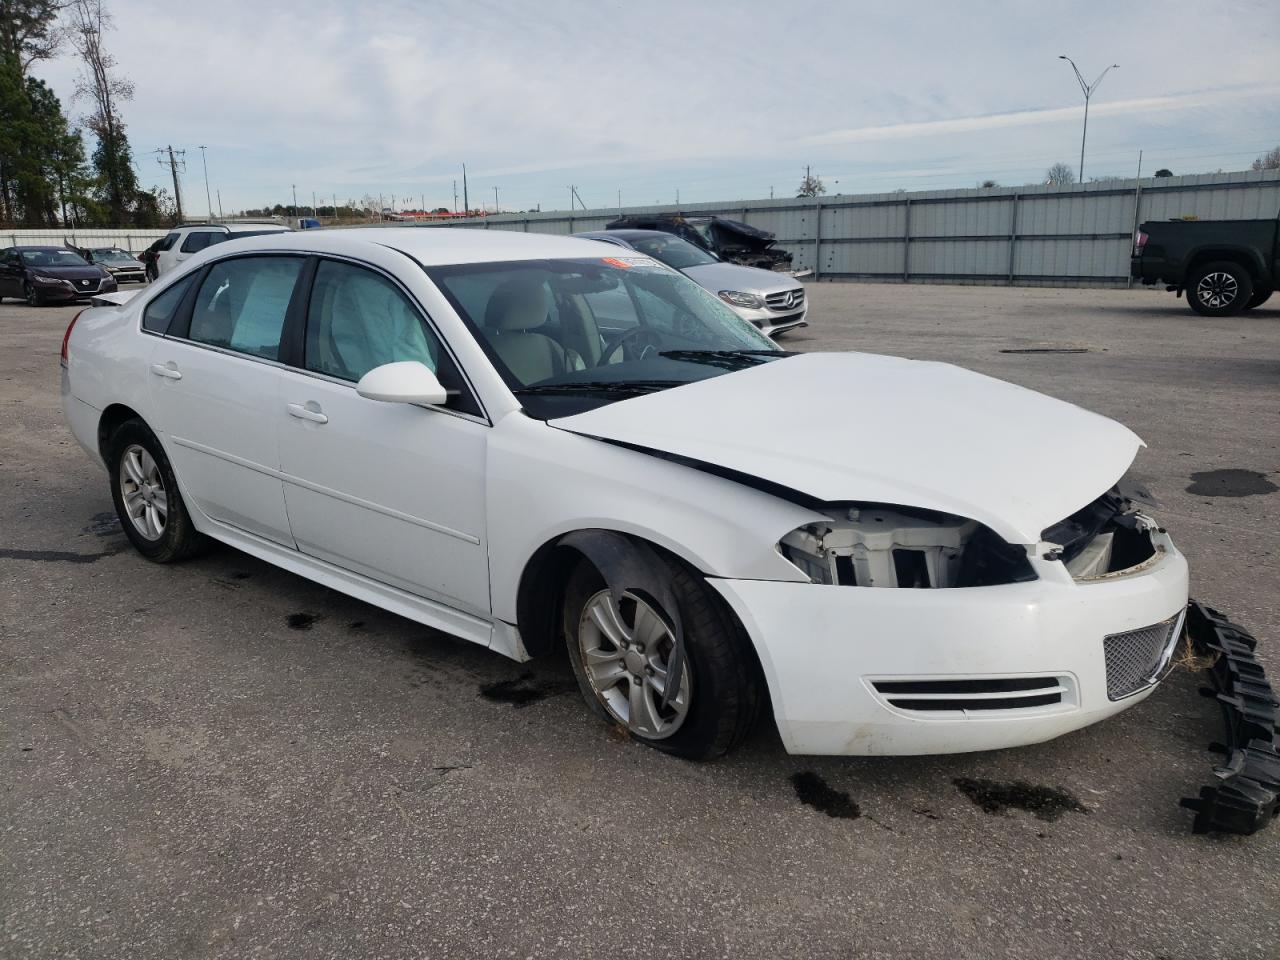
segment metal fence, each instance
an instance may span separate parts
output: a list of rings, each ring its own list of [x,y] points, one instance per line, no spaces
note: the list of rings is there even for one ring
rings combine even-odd
[[[780,245],[794,253],[796,267],[812,268],[818,278],[913,282],[1104,286],[1127,284],[1132,236],[1141,221],[1188,217],[1203,219],[1269,219],[1280,213],[1280,170],[1152,179],[1116,181],[1064,187],[1031,186],[750,201],[490,216],[481,222],[429,225],[423,228],[501,229],[556,234],[601,229],[620,213],[717,214],[775,233]]]
[[[763,200],[488,216],[482,220],[412,225],[416,229],[500,229],[555,234],[601,229],[620,213],[717,214],[775,233],[780,245],[794,254],[796,268],[812,268],[819,279],[1070,286],[1108,286],[1128,283],[1128,260],[1135,226],[1142,221],[1189,217],[1209,220],[1275,218],[1280,210],[1280,170],[1268,170],[1087,184],[1067,187],[1037,186],[832,196],[809,199]],[[0,242],[62,244],[64,239],[79,246],[117,245],[136,253],[164,234],[165,230],[45,230],[0,231]]]
[[[62,246],[65,242],[81,248],[100,247],[119,247],[133,253],[140,252],[156,240],[166,235],[168,229],[90,229],[82,230],[54,228],[43,228],[32,230],[0,230],[0,245],[49,245]]]

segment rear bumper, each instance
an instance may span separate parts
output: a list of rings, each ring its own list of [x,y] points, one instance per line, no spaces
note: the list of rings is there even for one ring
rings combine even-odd
[[[778,728],[788,752],[800,754],[895,755],[969,752],[1038,743],[1102,720],[1144,699],[1155,688],[1155,681],[1118,701],[1108,697],[1104,638],[1176,618],[1187,604],[1188,564],[1162,534],[1160,560],[1132,575],[1082,585],[1065,577],[991,587],[928,590],[884,589],[764,581],[710,580],[738,615],[755,645],[768,682]],[[1065,692],[1056,704],[1008,709],[930,713],[896,707],[875,686],[886,681],[982,680],[1056,677]]]

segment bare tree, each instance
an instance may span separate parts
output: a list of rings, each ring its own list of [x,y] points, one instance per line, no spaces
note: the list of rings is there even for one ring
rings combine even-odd
[[[826,193],[825,185],[820,177],[811,174],[806,167],[806,173],[797,190],[796,197],[816,197]]]
[[[1252,162],[1251,169],[1257,171],[1272,169],[1280,169],[1280,146],[1276,146]]]
[[[1049,185],[1070,185],[1075,183],[1076,178],[1073,169],[1067,164],[1059,162],[1051,166],[1046,173],[1046,180]]]
[[[114,74],[116,62],[103,45],[103,34],[112,27],[112,19],[100,0],[70,0],[67,8],[70,39],[83,63],[83,69],[77,80],[75,96],[91,100],[94,110],[84,121],[99,141],[92,160],[102,181],[103,197],[113,220],[122,226],[126,221],[129,205],[138,189],[124,124],[118,113],[119,104],[133,98],[133,83]]]

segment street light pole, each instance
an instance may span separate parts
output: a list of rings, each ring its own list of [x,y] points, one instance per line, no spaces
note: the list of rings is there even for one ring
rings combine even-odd
[[[1065,55],[1060,55],[1059,59],[1065,60],[1070,64],[1082,90],[1085,100],[1084,120],[1083,124],[1079,176],[1079,182],[1083,184],[1084,180],[1083,176],[1085,148],[1089,103],[1092,94],[1097,88],[1110,69],[1119,68],[1119,64],[1113,64],[1107,67],[1095,80],[1092,84],[1087,83],[1073,60]]]
[[[213,220],[213,208],[209,185],[207,166],[206,146],[199,146],[202,154],[202,163],[206,188],[206,192],[207,204],[209,212],[209,219]]]

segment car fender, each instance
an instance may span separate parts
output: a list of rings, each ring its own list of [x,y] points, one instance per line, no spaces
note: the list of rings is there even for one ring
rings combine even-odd
[[[794,528],[822,519],[818,513],[742,484],[652,455],[563,431],[519,413],[504,418],[492,429],[488,450],[487,506],[493,615],[509,623],[517,622],[517,595],[525,568],[540,548],[578,530],[601,529],[630,535],[665,548],[708,576],[806,582],[805,576],[781,556],[775,544]]]

